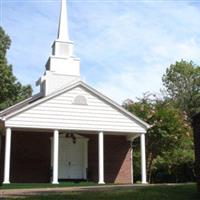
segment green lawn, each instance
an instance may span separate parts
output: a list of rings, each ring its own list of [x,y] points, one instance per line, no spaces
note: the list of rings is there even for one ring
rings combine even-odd
[[[136,187],[132,189],[128,189],[124,188],[120,189],[113,189],[109,191],[99,192],[100,191],[86,192],[69,192],[57,194],[51,194],[39,196],[37,196],[25,198],[25,200],[42,200],[46,199],[51,200],[198,200],[200,199],[197,194],[195,184],[191,184],[187,185],[167,186],[158,186],[140,187]]]
[[[81,181],[79,182],[61,182],[58,184],[52,185],[54,184],[48,183],[16,183],[16,184],[14,183],[2,185],[0,186],[0,190],[3,189],[20,189],[37,188],[52,188],[63,187],[67,187],[84,186],[89,186],[98,185],[97,183],[91,182]]]

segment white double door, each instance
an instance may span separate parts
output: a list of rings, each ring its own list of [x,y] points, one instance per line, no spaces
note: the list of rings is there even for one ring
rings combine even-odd
[[[86,179],[87,157],[87,141],[83,139],[76,139],[76,142],[73,142],[72,138],[60,138],[59,143],[59,163],[58,178],[61,179]]]

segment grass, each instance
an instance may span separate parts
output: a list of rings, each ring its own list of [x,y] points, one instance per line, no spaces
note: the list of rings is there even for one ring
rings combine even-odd
[[[98,185],[97,183],[91,182],[81,181],[79,182],[61,182],[58,184],[54,184],[56,185],[49,183],[18,183],[4,184],[0,186],[0,190],[3,189],[21,189],[38,188],[52,188],[63,187],[67,187],[84,186],[89,186]]]
[[[160,186],[136,187],[130,188],[115,189],[104,191],[96,191],[90,192],[92,191],[78,192],[69,192],[57,194],[51,194],[39,196],[26,197],[25,200],[46,200],[44,199],[53,200],[107,200],[150,200],[148,199],[155,200],[199,200],[199,197],[196,191],[196,185],[194,184],[185,184],[187,185],[183,185],[167,186],[166,185]]]

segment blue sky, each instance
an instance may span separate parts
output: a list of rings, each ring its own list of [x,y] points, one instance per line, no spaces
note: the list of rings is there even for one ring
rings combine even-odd
[[[75,43],[75,55],[81,59],[81,73],[84,80],[89,84],[120,103],[127,98],[134,99],[141,96],[147,91],[158,93],[162,85],[161,78],[167,67],[172,63],[179,59],[193,60],[196,64],[200,64],[200,10],[199,1],[135,1],[109,0],[105,1],[101,0],[68,0],[68,12],[70,37]],[[8,53],[8,57],[9,63],[13,64],[14,74],[25,84],[32,84],[35,92],[38,92],[34,82],[41,76],[44,71],[44,66],[51,52],[51,45],[56,38],[60,8],[60,1],[38,0],[0,0],[1,9],[0,18],[1,24],[12,40],[12,46]]]

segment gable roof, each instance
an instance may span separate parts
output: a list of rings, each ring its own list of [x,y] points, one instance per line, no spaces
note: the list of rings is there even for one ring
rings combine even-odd
[[[51,94],[45,97],[41,98],[41,94],[39,94],[28,99],[23,102],[20,103],[5,110],[0,113],[0,119],[5,121],[17,115],[46,101],[62,94],[74,88],[79,86],[82,87],[108,104],[135,122],[135,121],[139,124],[146,130],[151,126],[145,122],[126,110],[121,106],[96,90],[88,85],[81,81],[79,81],[71,84],[62,88]]]

